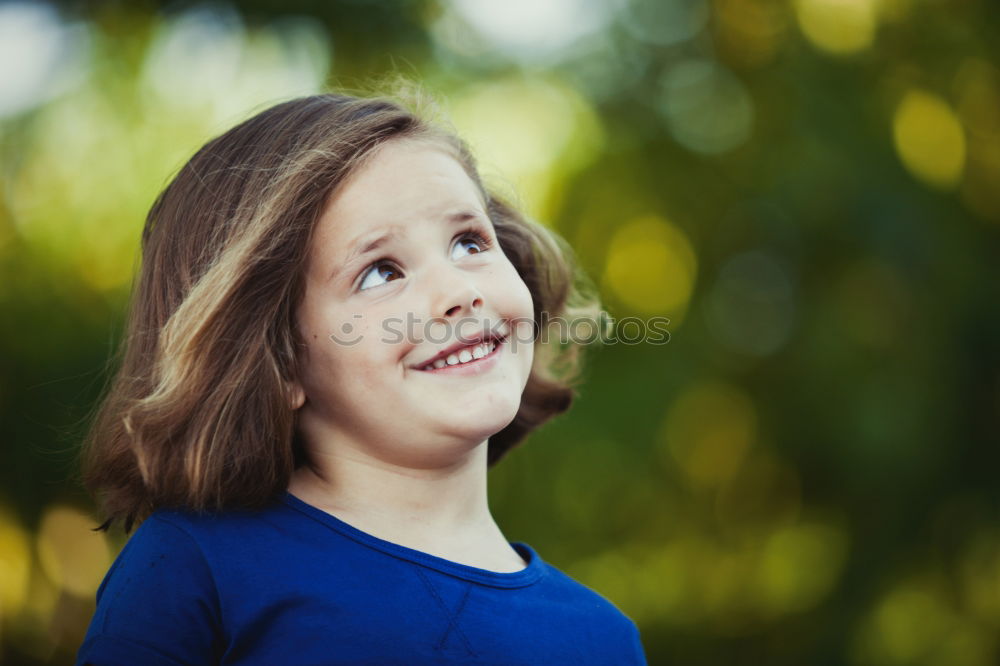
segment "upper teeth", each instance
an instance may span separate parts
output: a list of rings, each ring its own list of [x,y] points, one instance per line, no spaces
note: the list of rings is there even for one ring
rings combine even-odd
[[[496,343],[495,339],[490,341],[461,349],[459,352],[450,354],[446,358],[437,360],[423,368],[423,370],[435,369],[468,362],[475,359],[480,359],[492,352],[495,349]]]

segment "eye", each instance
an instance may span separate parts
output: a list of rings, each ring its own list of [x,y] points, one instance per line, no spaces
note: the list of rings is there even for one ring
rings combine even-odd
[[[459,238],[456,248],[465,247],[470,250],[468,254],[477,254],[487,250],[490,246],[490,240],[481,231],[474,229],[469,229],[462,233]],[[455,257],[453,252],[453,259]]]
[[[359,290],[364,290],[398,278],[402,274],[392,264],[382,261],[375,264],[367,271],[358,287]],[[379,282],[370,278],[376,276],[384,278],[384,282]]]
[[[383,258],[370,265],[363,273],[358,287],[359,291],[370,289],[400,278],[404,275],[394,264]],[[490,238],[483,232],[474,228],[470,228],[459,234],[452,253],[452,260],[462,258],[462,254],[456,254],[457,248],[464,248],[469,255],[479,254],[490,249],[492,245]]]

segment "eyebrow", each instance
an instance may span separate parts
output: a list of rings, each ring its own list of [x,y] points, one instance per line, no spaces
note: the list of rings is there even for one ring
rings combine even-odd
[[[398,238],[403,227],[399,225],[392,225],[380,231],[376,231],[361,235],[352,241],[350,247],[353,248],[343,260],[338,263],[331,275],[331,280],[337,280],[363,258],[376,252]],[[445,220],[449,225],[456,226],[474,219],[482,219],[484,214],[466,210],[462,210],[446,216]]]

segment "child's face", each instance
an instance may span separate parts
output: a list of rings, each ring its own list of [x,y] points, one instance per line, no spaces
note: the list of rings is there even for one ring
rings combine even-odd
[[[297,316],[307,349],[295,407],[303,404],[299,424],[311,446],[315,438],[358,449],[387,461],[414,466],[448,464],[509,424],[517,412],[533,361],[531,293],[500,248],[476,187],[447,149],[428,141],[396,140],[385,145],[338,189],[323,212],[312,240],[304,299]],[[461,341],[490,330],[510,336],[488,357],[441,371],[422,371],[427,361]],[[350,257],[390,227],[397,235],[366,255]],[[484,236],[485,243],[465,231],[470,228]]]

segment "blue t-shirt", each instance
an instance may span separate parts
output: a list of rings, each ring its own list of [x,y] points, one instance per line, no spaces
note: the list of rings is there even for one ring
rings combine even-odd
[[[207,513],[161,509],[150,515],[133,534],[109,570],[97,592],[97,608],[77,657],[77,666],[162,666],[222,664],[261,665],[405,664],[580,665],[646,665],[637,625],[606,599],[547,563],[526,543],[510,543],[528,564],[523,570],[504,574],[454,562],[372,536],[286,492],[266,509]]]

